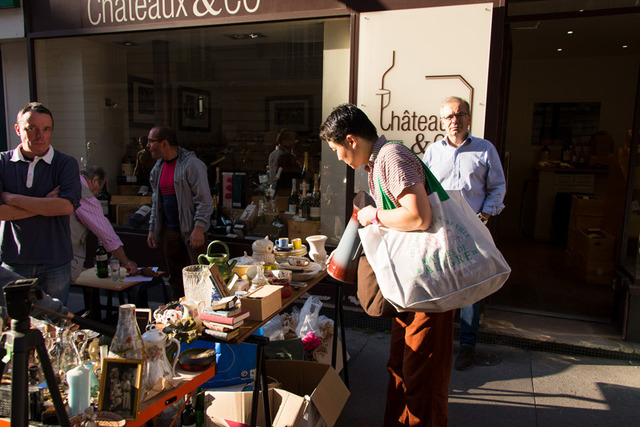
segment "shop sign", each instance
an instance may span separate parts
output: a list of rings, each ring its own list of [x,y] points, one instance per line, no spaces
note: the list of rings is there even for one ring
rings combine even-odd
[[[294,14],[301,16],[317,16],[319,12],[330,15],[347,12],[346,6],[338,0],[295,1],[275,0],[67,0],[23,0],[31,3],[29,16],[31,32],[37,36],[45,36],[52,31],[58,34],[93,31],[108,32],[115,31],[183,27],[243,22],[285,17]]]
[[[449,96],[459,96],[470,102],[472,115],[471,132],[474,136],[482,137],[484,133],[485,105],[490,47],[492,3],[367,13],[360,16],[360,36],[358,74],[358,105],[372,119],[380,134],[384,134],[388,140],[400,140],[420,156],[424,152],[428,144],[444,137],[446,132],[440,121],[439,109],[442,100]]]

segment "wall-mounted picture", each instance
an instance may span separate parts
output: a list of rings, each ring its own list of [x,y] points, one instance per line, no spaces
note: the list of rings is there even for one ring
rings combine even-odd
[[[102,364],[99,399],[99,410],[114,412],[129,420],[137,420],[140,397],[142,378],[142,362],[138,360],[132,360],[116,358],[104,358]]]
[[[294,131],[310,131],[312,96],[286,96],[284,97],[266,97],[267,126],[269,130],[277,131],[284,128]]]
[[[209,91],[186,87],[178,87],[179,119],[179,128],[182,130],[191,130],[207,132],[211,130],[211,116],[210,111],[211,95]]]
[[[153,126],[155,119],[154,92],[154,86],[152,80],[134,76],[128,76],[129,118],[131,126],[144,127],[149,127]]]

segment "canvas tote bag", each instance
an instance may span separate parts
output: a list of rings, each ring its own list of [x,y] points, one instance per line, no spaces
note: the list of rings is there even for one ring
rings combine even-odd
[[[459,191],[445,191],[430,170],[424,165],[432,215],[432,224],[426,231],[401,232],[381,226],[371,225],[358,230],[365,254],[374,272],[382,294],[398,311],[443,312],[467,306],[488,296],[500,289],[509,276],[511,269],[496,246],[488,229],[477,216]],[[395,208],[388,196],[383,192],[378,179],[385,209]]]

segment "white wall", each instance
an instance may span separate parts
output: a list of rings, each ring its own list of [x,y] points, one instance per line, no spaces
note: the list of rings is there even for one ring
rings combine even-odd
[[[16,116],[19,110],[29,102],[29,94],[28,73],[26,40],[16,40],[18,41],[4,42],[0,43],[0,49],[2,53],[2,82],[5,93],[5,108],[6,116],[5,118],[7,126],[5,130],[7,137],[7,143],[8,149],[14,148],[21,143],[14,130],[13,125],[16,121]]]
[[[25,36],[24,29],[24,20],[22,8],[10,8],[6,9],[0,9],[0,40],[22,38]]]
[[[531,145],[531,133],[534,102],[601,102],[600,129],[605,130],[613,137],[615,147],[621,147],[624,143],[627,130],[631,129],[640,58],[629,56],[547,60],[528,60],[514,61],[512,68],[505,149],[511,153],[511,161],[508,192],[505,201],[506,208],[500,216],[500,233],[506,236],[519,232],[520,205],[522,200],[525,180],[537,178],[533,167],[538,160],[541,145]]]

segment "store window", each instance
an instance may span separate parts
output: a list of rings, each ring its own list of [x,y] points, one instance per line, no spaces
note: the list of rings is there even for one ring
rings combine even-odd
[[[329,188],[333,201],[322,191],[321,205],[323,214],[333,202],[332,211],[343,217],[345,167],[331,167],[337,160],[323,157],[323,148],[318,136],[318,129],[326,113],[333,107],[348,100],[349,58],[349,18],[310,20],[119,33],[35,40],[35,59],[38,99],[52,109],[55,119],[54,147],[76,157],[81,164],[100,164],[107,172],[111,194],[130,194],[149,177],[126,178],[124,164],[136,162],[140,138],[146,136],[154,124],[168,125],[176,130],[180,145],[195,152],[209,166],[209,178],[213,188],[217,174],[243,174],[241,195],[234,195],[232,210],[226,212],[228,219],[238,218],[247,204],[263,202],[268,215],[266,224],[273,222],[275,208],[281,213],[289,210],[288,201],[294,177],[299,192],[303,175],[309,195],[318,176],[319,191]],[[280,135],[280,145],[286,147],[288,160],[269,169],[268,156],[275,150]],[[308,229],[333,235],[335,221],[327,216]],[[282,166],[272,202],[266,176],[273,176]]]

